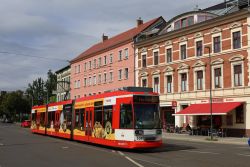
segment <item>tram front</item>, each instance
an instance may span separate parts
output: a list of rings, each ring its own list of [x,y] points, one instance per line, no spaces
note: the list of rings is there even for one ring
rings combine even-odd
[[[133,119],[134,125],[134,129],[135,143],[136,147],[157,147],[161,146],[162,142],[162,133],[160,117],[159,102],[159,96],[157,95],[134,95],[133,98],[133,114],[134,118]]]

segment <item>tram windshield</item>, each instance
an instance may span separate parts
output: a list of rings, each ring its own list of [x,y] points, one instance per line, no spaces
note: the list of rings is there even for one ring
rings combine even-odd
[[[134,104],[135,124],[135,129],[154,129],[161,128],[160,125],[159,104],[141,104],[137,103],[139,104]]]

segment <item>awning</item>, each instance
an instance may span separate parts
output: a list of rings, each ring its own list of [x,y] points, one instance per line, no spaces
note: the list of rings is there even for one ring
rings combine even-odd
[[[205,103],[203,104],[192,104],[188,107],[182,110],[181,111],[174,114],[172,114],[177,116],[186,115],[210,115],[210,103]],[[244,102],[226,102],[224,103],[212,103],[212,115],[226,115],[226,114],[242,104]]]

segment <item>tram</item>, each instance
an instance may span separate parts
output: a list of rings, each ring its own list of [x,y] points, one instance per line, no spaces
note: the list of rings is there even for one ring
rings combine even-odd
[[[151,88],[127,87],[122,89],[114,91],[82,98],[60,102],[52,103],[45,106],[34,106],[32,109],[32,122],[31,131],[34,133],[38,133],[80,141],[89,142],[102,145],[114,147],[135,149],[133,148],[152,148],[161,146],[162,142],[162,132],[160,119],[159,102],[159,95],[153,92]]]

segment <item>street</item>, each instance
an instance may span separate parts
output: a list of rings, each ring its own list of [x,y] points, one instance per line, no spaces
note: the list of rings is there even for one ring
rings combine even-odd
[[[41,135],[31,134],[29,129],[22,128],[15,124],[4,124],[0,123],[0,167],[32,166],[58,166],[62,167],[75,166],[85,166],[102,167],[106,166],[133,167],[139,166],[140,167],[160,166],[173,167],[192,167],[212,167],[223,166],[232,167],[237,166],[246,167],[250,165],[250,149],[247,145],[243,146],[224,144],[204,143],[185,141],[181,141],[164,139],[164,143],[162,147],[157,149],[132,151],[109,148],[89,144],[66,140]]]

